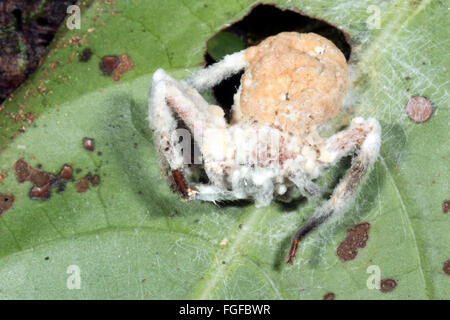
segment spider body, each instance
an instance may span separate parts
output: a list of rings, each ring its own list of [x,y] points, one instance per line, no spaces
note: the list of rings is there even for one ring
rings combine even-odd
[[[321,190],[313,181],[344,156],[359,151],[348,173],[338,185],[329,201],[317,210],[311,219],[299,230],[294,238],[287,262],[292,262],[299,240],[334,213],[342,210],[356,192],[361,180],[377,157],[380,143],[380,127],[376,119],[354,118],[350,127],[324,140],[319,134],[317,129],[337,114],[346,88],[347,78],[347,65],[344,56],[332,42],[314,33],[302,34],[288,31],[266,39],[259,45],[225,57],[222,61],[197,72],[186,80],[178,81],[172,78],[162,69],[157,70],[153,76],[149,101],[149,119],[168,180],[185,198],[213,201],[244,199],[255,199],[255,206],[267,206],[275,198],[288,201],[300,194],[309,198],[317,197]],[[245,68],[240,87],[235,95],[231,121],[227,124],[222,108],[207,103],[198,92],[209,88]],[[186,155],[191,156],[191,133],[200,154],[196,167],[186,161]],[[206,174],[209,183],[189,183],[188,178],[201,168]],[[184,148],[180,148],[180,134],[176,134],[180,119],[188,130],[183,131]]]

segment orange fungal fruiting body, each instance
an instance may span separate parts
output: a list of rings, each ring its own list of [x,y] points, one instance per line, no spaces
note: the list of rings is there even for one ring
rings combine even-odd
[[[347,64],[343,53],[328,39],[313,33],[284,32],[266,39],[257,46],[248,48],[245,53],[245,58],[249,65],[242,77],[242,89],[240,99],[240,112],[234,112],[234,120],[256,120],[262,123],[271,124],[285,131],[289,131],[301,135],[311,131],[318,125],[337,115],[345,92],[347,80]]]

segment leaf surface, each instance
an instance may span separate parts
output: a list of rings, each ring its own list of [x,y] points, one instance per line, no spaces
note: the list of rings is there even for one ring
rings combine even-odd
[[[334,292],[337,299],[449,299],[450,277],[443,272],[443,263],[450,258],[449,215],[442,212],[442,203],[448,199],[448,160],[449,44],[446,40],[449,27],[448,11],[444,1],[387,1],[375,3],[380,11],[380,29],[370,29],[367,22],[373,13],[369,8],[373,1],[276,1],[281,8],[296,8],[310,16],[326,20],[348,32],[352,40],[352,87],[344,114],[376,117],[384,127],[381,155],[355,202],[350,205],[345,217],[335,224],[329,223],[301,243],[294,265],[285,265],[284,260],[293,233],[313,212],[318,203],[304,201],[288,207],[274,202],[269,208],[257,209],[251,203],[220,206],[196,201],[185,203],[172,194],[160,176],[159,166],[147,121],[147,98],[151,74],[160,66],[180,79],[201,66],[207,40],[219,30],[245,15],[255,3],[250,1],[165,0],[141,2],[134,1],[107,3],[99,1],[82,8],[82,30],[61,29],[43,65],[6,105],[0,116],[1,134],[0,170],[5,176],[0,192],[15,195],[15,204],[0,217],[0,298],[23,298],[236,299],[321,299],[326,292]],[[74,167],[74,179],[78,180],[89,173],[100,175],[100,184],[83,193],[77,193],[75,182],[69,182],[61,195],[53,189],[49,201],[30,200],[30,183],[18,184],[12,168],[13,162],[22,157],[33,167],[56,174],[65,163]],[[346,235],[346,229],[362,221],[370,222],[369,240],[354,260],[343,262],[336,256],[336,248]],[[102,56],[127,53],[136,65],[117,82],[102,74],[98,66]],[[425,95],[433,104],[433,114],[429,120],[419,125],[406,116],[405,105],[413,95]],[[379,266],[382,279],[395,279],[397,286],[390,294],[367,288],[367,267]],[[80,268],[81,290],[69,290],[67,270],[72,264]],[[32,112],[36,117],[32,124],[13,121],[10,115]],[[84,137],[95,138],[95,152],[88,152],[82,147]],[[87,63],[78,61],[84,47],[90,47],[94,55]],[[332,188],[333,172],[320,181]],[[14,135],[24,125],[26,132]]]

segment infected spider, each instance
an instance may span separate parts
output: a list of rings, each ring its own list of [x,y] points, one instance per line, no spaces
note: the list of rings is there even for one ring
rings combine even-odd
[[[184,198],[216,202],[221,200],[254,199],[256,207],[268,206],[273,198],[288,201],[300,194],[308,198],[316,198],[320,193],[320,188],[313,181],[344,156],[357,152],[349,171],[335,188],[330,199],[321,207],[316,210],[311,219],[296,232],[286,262],[292,263],[296,253],[298,242],[311,231],[350,202],[379,152],[381,128],[376,119],[355,118],[348,128],[324,140],[318,133],[319,128],[338,113],[346,89],[347,77],[347,65],[344,55],[332,42],[314,33],[284,32],[266,39],[258,45],[227,56],[223,60],[193,74],[185,80],[177,81],[160,68],[153,75],[149,100],[149,120],[154,133],[154,139],[162,160],[163,170],[169,182]],[[208,89],[241,70],[245,70],[232,107],[232,120],[228,123],[225,119],[223,110],[218,106],[208,104],[199,93]],[[185,161],[191,156],[191,143],[187,136],[176,134],[181,122],[185,128],[183,132],[193,135],[196,150],[201,151],[194,164]],[[208,180],[205,184],[194,178],[203,172]]]

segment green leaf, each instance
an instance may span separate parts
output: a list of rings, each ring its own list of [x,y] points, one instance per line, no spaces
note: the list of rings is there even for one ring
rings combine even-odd
[[[0,185],[0,193],[15,195],[15,204],[0,217],[0,298],[41,298],[222,299],[321,299],[326,292],[334,292],[337,299],[449,299],[450,277],[443,272],[443,263],[450,258],[449,215],[443,213],[442,204],[448,197],[448,148],[449,54],[447,5],[441,1],[340,1],[275,1],[283,8],[296,8],[308,15],[328,21],[349,33],[353,45],[350,63],[353,82],[344,114],[376,117],[384,126],[381,155],[355,203],[351,204],[343,220],[336,224],[329,223],[310,235],[300,245],[294,265],[286,265],[283,260],[294,232],[313,212],[318,203],[303,201],[287,207],[274,202],[269,208],[257,209],[250,203],[221,206],[195,201],[185,203],[170,192],[160,175],[159,166],[147,121],[147,96],[152,72],[161,67],[180,79],[201,66],[207,40],[221,29],[246,14],[254,1],[165,0],[161,1],[117,1],[110,5],[99,1],[82,7],[82,30],[61,28],[42,66],[5,106],[0,115],[1,139],[0,169],[5,177]],[[49,201],[31,200],[28,195],[31,183],[17,183],[12,167],[13,162],[22,157],[33,166],[56,174],[65,163],[73,165],[75,181],[90,173],[100,175],[100,185],[78,194],[72,181],[61,195],[53,189]],[[336,248],[346,235],[346,229],[363,220],[371,224],[368,242],[354,260],[343,262],[336,256]],[[102,56],[124,54],[131,56],[135,66],[117,82],[102,74],[98,67]],[[405,113],[405,104],[414,95],[426,96],[433,104],[434,112],[430,119],[420,124],[412,122]],[[367,287],[367,267],[379,266],[382,279],[394,279],[398,286],[389,294]],[[71,264],[80,267],[80,290],[67,288]],[[366,21],[372,16],[371,5],[379,6],[380,29],[369,29]],[[10,116],[31,111],[36,117],[31,126]],[[84,137],[95,138],[95,152],[87,152],[81,144]],[[90,47],[94,55],[87,63],[79,62],[79,55],[85,47]],[[330,189],[334,177],[332,172],[321,181]],[[74,36],[82,40],[82,46],[75,45]],[[26,132],[14,135],[23,125]]]
[[[236,35],[232,33],[223,31],[219,33],[208,42],[208,52],[215,61],[221,60],[225,55],[240,51],[246,48],[242,40]]]

